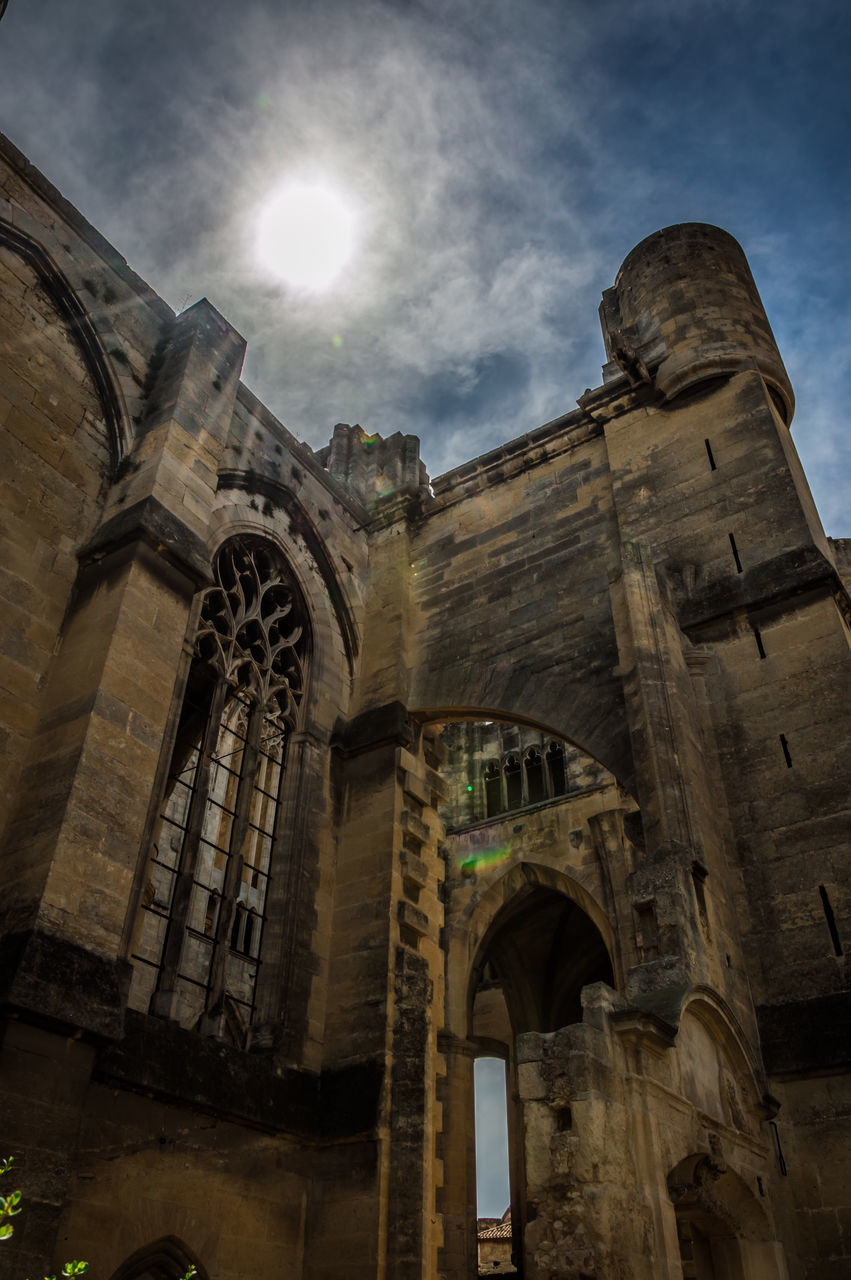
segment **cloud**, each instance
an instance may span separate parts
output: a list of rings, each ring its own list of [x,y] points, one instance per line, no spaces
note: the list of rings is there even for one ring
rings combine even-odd
[[[90,0],[85,32],[61,0],[46,0],[37,8],[9,6],[0,51],[0,104],[8,133],[169,302],[179,308],[205,294],[249,340],[245,379],[295,433],[318,448],[338,420],[418,434],[432,475],[568,410],[586,387],[599,384],[603,351],[595,309],[625,254],[646,234],[677,221],[704,220],[727,226],[749,252],[783,354],[797,384],[799,439],[817,436],[815,485],[834,532],[849,528],[831,467],[843,454],[839,425],[844,410],[831,375],[849,302],[834,288],[825,307],[812,283],[828,281],[847,248],[843,201],[848,161],[831,128],[847,128],[846,57],[830,31],[849,20],[832,0],[819,0],[807,9],[778,0],[768,29],[755,0],[651,0],[645,5],[579,0],[423,0],[419,3],[248,0],[237,13],[223,0],[142,7],[118,0]],[[259,204],[288,172],[321,171],[350,194],[362,222],[361,250],[337,288],[322,297],[299,294],[264,278],[253,260],[251,234]]]

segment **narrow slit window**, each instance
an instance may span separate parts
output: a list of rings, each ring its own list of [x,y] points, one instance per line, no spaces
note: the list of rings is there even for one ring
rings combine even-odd
[[[792,768],[792,759],[787,740],[784,734],[779,734],[779,740],[783,753],[787,768]]]
[[[515,756],[509,756],[505,763],[504,770],[506,789],[506,805],[509,810],[519,808],[522,803],[522,778],[520,762]]]
[[[757,646],[759,657],[762,660],[766,658],[766,654],[760,630],[754,626],[753,631],[754,638]]]
[[[546,752],[546,758],[551,790],[551,794],[555,797],[563,795],[567,792],[567,781],[565,755],[563,746],[553,741]]]
[[[692,878],[700,919],[704,927],[708,928],[708,913],[706,896],[705,883],[708,874],[706,868],[696,862],[692,864]]]
[[[543,769],[543,762],[540,752],[533,748],[528,753],[524,761],[526,773],[528,803],[533,804],[541,803],[546,798]]]
[[[825,918],[833,946],[834,954],[838,957],[843,956],[843,951],[833,910],[827,891],[824,885],[819,885],[818,887]]]
[[[659,953],[658,928],[654,902],[648,901],[635,905],[637,941],[641,962],[646,963],[656,959]]]
[[[484,775],[486,807],[486,817],[494,817],[503,811],[501,778],[497,762],[492,762],[486,767]]]
[[[716,470],[717,466],[713,454],[709,439],[704,439],[705,447],[711,470]]]
[[[736,567],[737,573],[742,573],[743,569],[736,542],[733,533],[728,533],[729,540]]]

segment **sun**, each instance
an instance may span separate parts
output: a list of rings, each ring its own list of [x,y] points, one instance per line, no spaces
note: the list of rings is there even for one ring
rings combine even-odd
[[[274,190],[261,207],[257,220],[255,250],[259,265],[293,287],[318,292],[328,289],[338,278],[352,255],[355,242],[356,218],[352,204],[329,182],[290,180]]]

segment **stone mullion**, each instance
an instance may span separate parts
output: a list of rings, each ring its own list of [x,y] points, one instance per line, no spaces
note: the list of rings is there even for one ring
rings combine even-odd
[[[209,795],[212,760],[218,741],[228,686],[223,676],[219,674],[213,693],[209,714],[200,748],[186,830],[182,844],[157,986],[151,1005],[151,1011],[164,1016],[171,1016],[186,926],[200,847],[201,834]]]
[[[310,968],[305,953],[309,945],[304,937],[307,884],[304,877],[314,874],[324,759],[327,748],[306,731],[298,731],[287,737],[273,842],[261,959],[256,986],[253,1043],[273,1049],[286,1061],[298,1056],[306,1027],[310,981],[305,988],[304,979]]]
[[[217,1021],[222,1015],[226,981],[226,966],[233,915],[241,883],[244,860],[242,852],[248,834],[252,799],[256,780],[261,732],[264,718],[263,708],[256,701],[251,704],[246,731],[233,823],[231,827],[227,861],[215,934],[209,976],[205,1020]]]
[[[518,759],[520,770],[521,792],[521,807],[526,807],[529,803],[528,781],[526,763],[527,757],[526,752],[522,751],[518,755]]]

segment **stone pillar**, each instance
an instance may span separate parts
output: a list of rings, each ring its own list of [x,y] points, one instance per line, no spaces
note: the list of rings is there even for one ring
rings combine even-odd
[[[642,966],[641,980],[644,990],[685,983],[697,978],[696,966],[704,948],[691,879],[694,865],[703,866],[704,842],[693,781],[701,776],[699,753],[695,750],[697,710],[675,620],[661,595],[654,569],[636,543],[622,545],[622,568],[612,585],[613,612],[636,771],[637,796],[640,806],[646,852],[640,868],[641,884],[633,887],[636,899],[654,903],[660,937],[660,955],[652,967]]]
[[[467,1280],[477,1272],[476,1209],[477,1204],[474,1117],[474,1066],[477,1050],[470,1041],[445,1033],[440,1038],[440,1049],[445,1061],[445,1075],[441,1083],[442,1131],[439,1148],[443,1171],[443,1185],[438,1195],[438,1207],[442,1217],[444,1242],[438,1258],[438,1271],[442,1280]]]
[[[380,1064],[385,1079],[376,1127],[377,1153],[374,1183],[358,1187],[360,1206],[353,1220],[351,1189],[341,1185],[325,1191],[321,1214],[312,1231],[334,1241],[333,1254],[312,1259],[316,1275],[424,1280],[435,1275],[439,1235],[433,1187],[441,1181],[436,1156],[438,1050],[435,1012],[442,1008],[443,964],[438,940],[443,915],[438,893],[443,865],[437,851],[443,832],[435,811],[441,788],[430,734],[411,723],[399,703],[359,716],[335,742],[342,808],[335,895],[334,947],[330,965],[325,1067],[330,1070],[369,1060]]]

